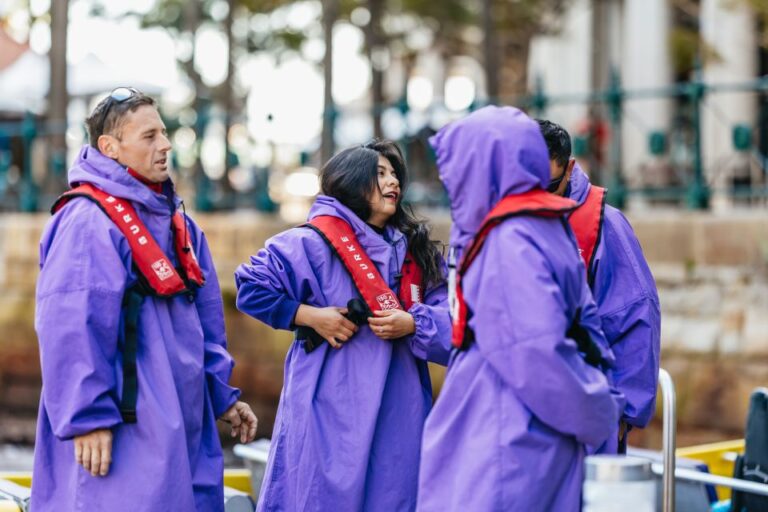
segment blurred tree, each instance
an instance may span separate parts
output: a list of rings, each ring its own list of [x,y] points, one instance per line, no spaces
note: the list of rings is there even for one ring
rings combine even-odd
[[[707,62],[718,62],[721,58],[716,49],[705,40],[701,33],[700,24],[700,0],[671,0],[672,16],[672,28],[669,35],[669,47],[673,71],[676,81],[687,81],[693,78],[692,74],[698,65],[703,65]],[[748,0],[737,0],[741,2]]]
[[[390,3],[402,8],[403,12],[416,16],[423,23],[431,28],[434,36],[434,45],[447,60],[458,55],[467,55],[475,58],[482,63],[485,72],[486,92],[490,101],[498,101],[502,98],[510,98],[526,93],[528,55],[532,38],[537,34],[557,32],[570,0],[476,0],[472,2],[457,0],[446,0],[439,2],[428,0],[401,0]],[[389,38],[394,39],[404,34],[395,34]]]
[[[482,28],[484,37],[483,40],[483,62],[485,73],[487,92],[489,102],[493,103],[497,103],[499,99],[499,64],[498,53],[499,53],[496,22],[494,15],[494,0],[482,0]]]
[[[534,36],[543,34],[556,33],[560,30],[563,16],[570,4],[571,0],[486,0],[487,7],[493,11],[487,15],[496,21],[496,28],[500,50],[500,69],[497,75],[487,75],[489,81],[499,80],[498,84],[488,84],[488,90],[498,90],[500,98],[516,98],[527,93],[527,74],[530,46]],[[486,57],[485,62],[493,62],[492,57]],[[491,48],[485,52],[495,50]]]
[[[375,138],[382,138],[381,118],[383,107],[385,103],[383,85],[383,72],[388,62],[388,52],[387,43],[383,29],[382,22],[387,0],[367,0],[367,6],[370,17],[370,21],[365,25],[365,44],[371,71],[371,92],[373,132]]]
[[[381,136],[381,115],[384,105],[394,100],[405,100],[407,84],[419,53],[425,49],[419,46],[414,47],[411,38],[416,30],[426,30],[431,34],[431,49],[436,49],[445,60],[470,52],[466,37],[466,29],[475,23],[476,13],[471,10],[471,4],[461,0],[444,0],[437,2],[430,0],[366,0],[371,21],[366,25],[366,51],[370,60],[372,80],[371,96],[373,105],[373,131],[376,136]],[[383,74],[391,61],[398,59],[403,62],[404,68],[401,98],[386,98],[383,89],[384,85]]]
[[[230,145],[230,133],[233,122],[233,115],[235,107],[234,87],[235,73],[235,66],[234,62],[235,50],[235,39],[233,35],[233,22],[237,5],[235,0],[227,0],[227,12],[224,23],[224,29],[227,42],[227,67],[226,78],[222,86],[222,102],[224,114],[225,138],[224,150],[225,158],[225,175],[222,183],[225,194],[229,196],[233,193],[233,188],[231,182],[228,178],[229,171],[232,166],[234,158]]]
[[[48,95],[48,120],[53,126],[53,133],[50,140],[51,144],[51,154],[56,158],[64,159],[66,152],[66,136],[68,96],[67,87],[67,35],[69,0],[51,1],[50,13],[51,17],[51,45],[49,53],[50,75],[50,87]]]
[[[336,115],[332,95],[332,27],[338,20],[349,20],[355,9],[367,10],[367,23],[357,23],[364,31],[365,51],[371,66],[371,91],[373,134],[381,137],[381,116],[384,105],[400,98],[386,98],[384,91],[384,73],[392,60],[399,59],[405,64],[403,94],[417,56],[424,48],[411,46],[411,36],[414,28],[431,32],[431,48],[436,50],[447,60],[459,55],[469,55],[485,63],[487,89],[492,98],[525,92],[527,59],[531,38],[538,33],[557,29],[557,23],[569,0],[484,0],[477,2],[456,0],[321,0],[323,16],[319,20],[326,35],[324,39],[327,51],[322,63],[326,85],[324,95],[325,110],[321,143],[321,154],[324,162],[333,150],[332,126]],[[283,53],[299,50],[308,35],[288,28],[258,32],[250,23],[248,37],[238,39],[232,34],[231,25],[237,17],[271,13],[298,0],[226,0],[229,15],[222,19],[212,15],[222,0],[203,0],[196,2],[177,0],[159,0],[152,11],[142,17],[143,26],[159,26],[173,32],[175,38],[188,41],[192,48],[192,55],[183,55],[179,62],[194,86],[196,102],[212,102],[223,105],[226,113],[241,111],[243,96],[233,92],[232,61],[239,53],[265,51],[274,55],[278,61]],[[194,32],[204,24],[215,24],[227,35],[230,42],[228,79],[215,88],[206,86],[194,64]],[[485,35],[482,47],[478,45],[478,32]],[[405,19],[407,23],[392,22]]]
[[[324,102],[320,160],[323,164],[330,159],[335,150],[334,137],[334,127],[336,115],[336,110],[332,94],[333,74],[333,28],[339,16],[339,0],[323,0],[323,10],[322,19],[325,48],[323,60],[324,92]]]
[[[232,29],[236,19],[257,14],[271,13],[278,8],[290,4],[292,0],[207,0],[195,1],[173,0],[158,0],[153,9],[141,17],[142,27],[160,27],[170,32],[175,40],[185,41],[190,47],[190,52],[179,52],[179,65],[194,87],[193,108],[198,115],[198,121],[194,126],[198,148],[202,142],[211,106],[219,105],[224,113],[225,137],[225,174],[220,183],[227,204],[232,191],[229,174],[234,160],[229,145],[229,134],[236,112],[243,111],[246,95],[241,91],[236,91],[235,70],[237,57],[245,53],[268,50],[277,53],[298,50],[305,36],[288,29],[271,32],[268,36],[257,32],[248,24],[248,33],[243,37],[237,37]],[[200,72],[195,66],[196,40],[195,35],[203,25],[217,27],[225,35],[227,42],[227,70],[226,79],[216,86],[207,86]],[[199,158],[196,164],[195,174],[205,180]]]

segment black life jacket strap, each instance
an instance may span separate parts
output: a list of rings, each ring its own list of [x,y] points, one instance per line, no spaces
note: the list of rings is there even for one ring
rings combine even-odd
[[[603,360],[601,351],[588,332],[580,323],[582,311],[581,308],[578,308],[571,325],[565,335],[576,342],[579,352],[583,353],[585,361],[590,365],[597,368],[601,367]]]
[[[138,325],[140,309],[146,295],[141,286],[137,285],[131,288],[126,292],[123,303],[125,314],[125,323],[123,357],[123,391],[120,406],[120,412],[125,423],[137,423],[136,407],[138,394],[138,379],[136,362],[138,346]]]

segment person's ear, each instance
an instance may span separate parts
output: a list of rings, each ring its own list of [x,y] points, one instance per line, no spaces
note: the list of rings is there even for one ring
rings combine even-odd
[[[104,155],[110,158],[116,159],[118,155],[118,146],[117,141],[114,136],[104,134],[99,137],[97,142],[99,151]]]
[[[575,165],[576,161],[574,158],[570,158],[566,168],[565,174],[566,174],[569,178],[571,174]]]

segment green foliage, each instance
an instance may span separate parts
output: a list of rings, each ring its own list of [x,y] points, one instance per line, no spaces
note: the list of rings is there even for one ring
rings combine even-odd
[[[249,53],[260,52],[271,52],[279,59],[282,54],[288,51],[299,51],[303,42],[306,40],[306,35],[300,32],[287,29],[287,30],[272,31],[266,34],[260,34],[252,33],[248,38],[246,44],[246,49]]]
[[[251,13],[268,13],[272,12],[278,8],[293,2],[289,0],[236,0],[238,5],[247,9]]]
[[[184,10],[189,2],[185,0],[158,0],[153,9],[142,17],[142,27],[161,27],[181,31],[184,27]],[[290,4],[292,0],[235,0],[234,7],[237,15],[268,14],[280,7]],[[211,15],[213,6],[217,0],[198,0],[199,5],[198,12],[200,17],[199,22],[208,22],[215,21]]]
[[[686,258],[684,262],[684,266],[685,270],[686,280],[690,281],[694,278],[696,270],[696,261],[692,258]]]
[[[459,26],[474,23],[476,18],[476,13],[471,10],[466,1],[456,0],[444,0],[439,2],[432,0],[401,0],[394,2],[390,2],[390,7],[403,12],[412,14],[421,18],[434,20],[443,25]]]
[[[380,14],[362,29],[367,32],[366,43],[381,44],[389,48],[395,59],[404,59],[411,64],[419,49],[409,47],[413,28],[428,28],[432,35],[433,44],[448,58],[455,55],[470,55],[482,61],[482,47],[477,41],[483,37],[481,26],[483,3],[479,1],[452,0],[321,0],[323,8],[335,2],[337,20],[349,20],[352,12],[361,7]],[[496,39],[502,67],[513,68],[512,76],[523,76],[530,38],[539,33],[557,31],[564,12],[572,0],[492,0],[493,18],[497,25]],[[173,37],[189,36],[201,25],[217,25],[225,32],[225,21],[217,10],[220,0],[158,0],[151,11],[141,16],[142,27],[159,27],[171,32]],[[310,34],[290,27],[276,29],[256,23],[245,23],[247,34],[238,33],[231,41],[235,55],[262,52],[269,53],[279,60],[284,54],[298,52]],[[278,9],[286,8],[303,0],[233,0],[235,18],[241,21],[244,16],[249,22],[256,15],[270,15]],[[179,64],[197,86],[198,92],[204,89],[201,79],[188,58]],[[95,8],[99,8],[99,0],[94,0]]]
[[[177,31],[181,31],[183,27],[183,22],[182,11],[184,2],[181,0],[164,0],[157,3],[155,7],[142,18],[141,23],[143,28],[152,27],[162,27],[168,29],[174,29]]]
[[[694,69],[697,56],[701,51],[702,64],[709,62],[717,62],[721,60],[721,57],[714,47],[709,44],[694,30],[683,27],[676,27],[671,30],[669,37],[669,47],[673,69],[676,75],[681,76],[689,73]]]
[[[691,29],[681,28],[675,28],[670,32],[669,39],[669,46],[672,64],[674,70],[676,75],[683,75],[693,70],[695,58],[698,52],[699,38],[697,33]]]

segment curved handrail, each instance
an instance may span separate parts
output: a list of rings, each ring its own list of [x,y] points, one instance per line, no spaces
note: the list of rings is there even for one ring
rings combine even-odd
[[[669,373],[660,367],[659,372],[659,384],[661,389],[663,404],[663,444],[662,448],[663,460],[663,487],[662,512],[675,512],[675,477],[676,457],[675,453],[676,445],[676,397],[674,383]]]

